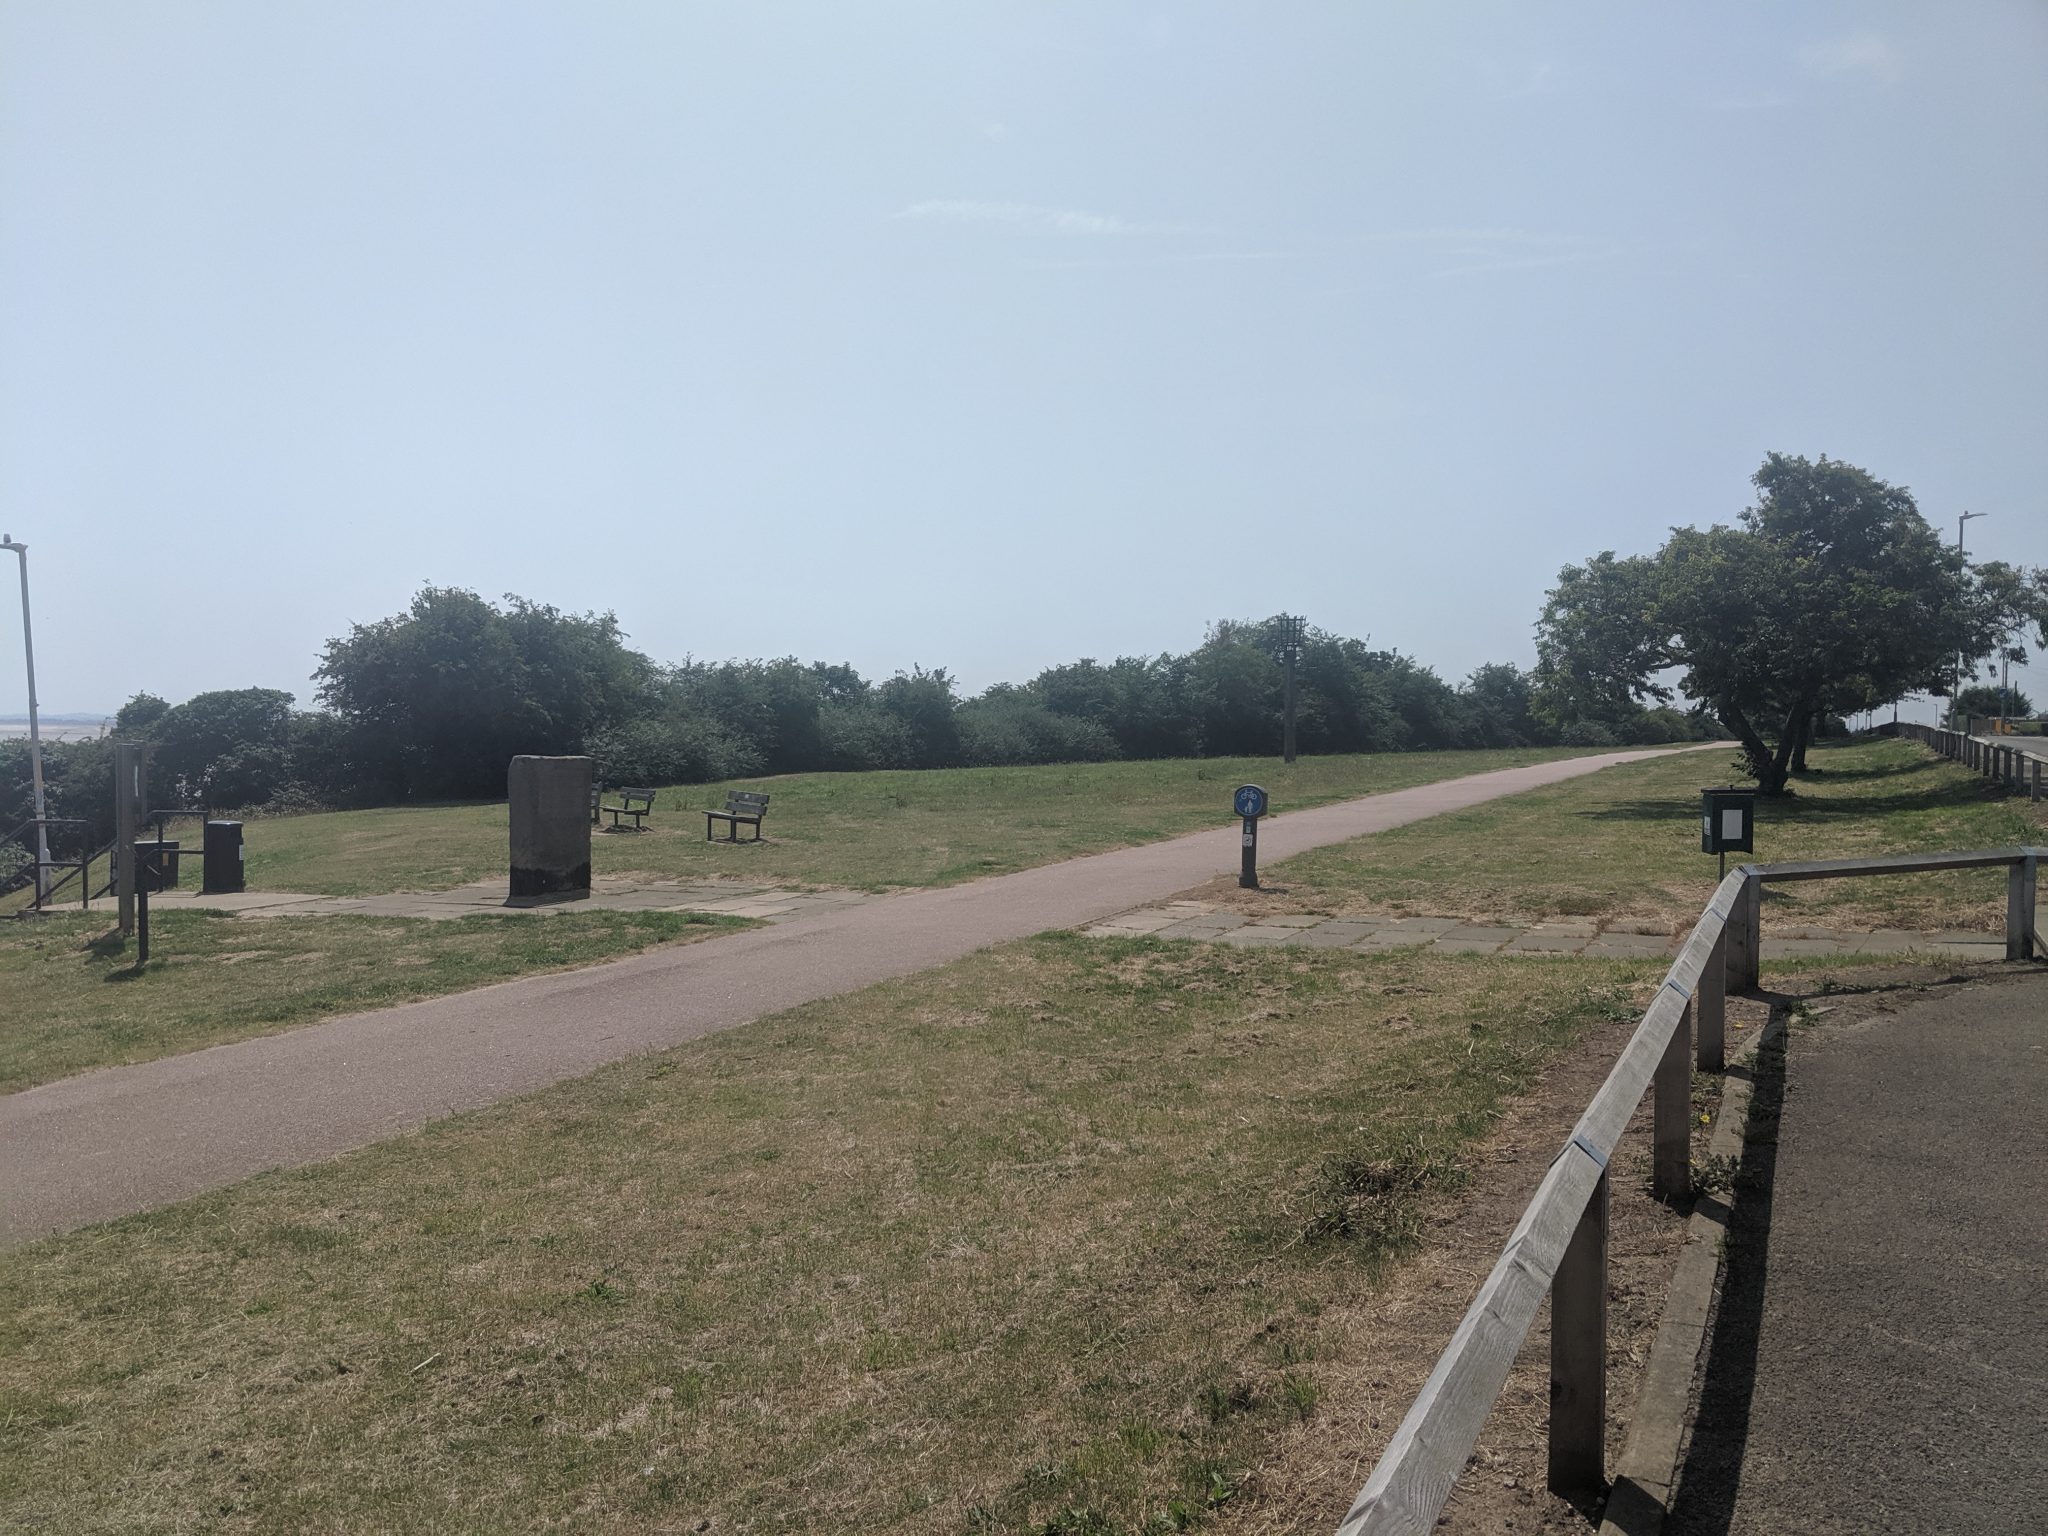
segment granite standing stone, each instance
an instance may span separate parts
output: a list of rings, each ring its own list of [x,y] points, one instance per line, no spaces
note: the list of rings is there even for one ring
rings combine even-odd
[[[593,765],[588,757],[551,757],[523,755],[511,759],[508,781],[510,819],[510,896],[514,901],[546,897],[588,897],[591,889],[590,791]]]

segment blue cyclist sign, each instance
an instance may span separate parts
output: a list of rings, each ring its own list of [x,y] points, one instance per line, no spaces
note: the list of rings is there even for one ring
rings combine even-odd
[[[1258,886],[1256,868],[1257,820],[1268,812],[1268,797],[1264,788],[1254,785],[1244,785],[1237,788],[1233,797],[1233,810],[1243,821],[1240,887],[1255,890]]]

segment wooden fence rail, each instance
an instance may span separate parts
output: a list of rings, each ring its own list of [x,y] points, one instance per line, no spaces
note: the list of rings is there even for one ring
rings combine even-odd
[[[1725,1060],[1725,992],[1754,989],[1759,981],[1763,887],[1767,882],[2008,866],[2007,957],[2019,960],[2039,951],[2035,876],[2044,848],[2016,848],[1741,866],[1722,879],[1628,1043],[1549,1168],[1497,1261],[1339,1529],[1339,1536],[1428,1536],[1467,1460],[1547,1293],[1552,1297],[1548,1484],[1554,1492],[1581,1493],[1605,1487],[1605,1377],[1609,1163],[1621,1136],[1647,1090],[1653,1098],[1652,1190],[1677,1202],[1691,1199],[1690,1092],[1692,1066],[1717,1071]]]
[[[2038,802],[2042,798],[2044,774],[2048,768],[2048,739],[2017,737],[1983,740],[1978,735],[1899,721],[1884,728],[1888,733],[1923,742],[1935,751],[2006,785]]]

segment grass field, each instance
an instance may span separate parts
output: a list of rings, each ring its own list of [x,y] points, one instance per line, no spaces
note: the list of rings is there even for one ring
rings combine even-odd
[[[265,1033],[323,1018],[467,989],[541,971],[563,969],[755,925],[741,919],[686,913],[551,913],[543,918],[471,917],[445,921],[351,916],[244,921],[206,912],[158,912],[152,923],[152,961],[137,968],[132,945],[110,934],[104,917],[58,916],[27,923],[0,923],[0,994],[7,1004],[0,1036],[0,1093],[92,1068],[135,1062]]]
[[[1127,1532],[1176,1530],[1227,1497],[1275,1428],[1314,1415],[1325,1383],[1322,1318],[1360,1298],[1412,1237],[1423,1204],[1465,1178],[1464,1152],[1501,1105],[1595,1018],[1634,1011],[1656,968],[1618,963],[1280,952],[1050,936],[795,1012],[308,1168],[0,1256],[0,1502],[23,1529],[130,1531],[822,1530]]]
[[[1372,1370],[1335,1342],[1437,1204],[1469,1178],[1474,1139],[1595,1021],[1634,1018],[1663,963],[1259,949],[1049,935],[750,1025],[313,1166],[0,1256],[0,1506],[23,1528],[72,1531],[885,1530],[1135,1536],[1201,1525],[1286,1434]],[[1627,768],[1355,843],[1321,888],[1330,899],[1526,912],[1555,898],[1610,911],[1697,911],[1713,867],[1696,849],[1693,794],[1720,764],[1710,755]],[[1795,808],[1771,807],[1758,856],[2019,840],[2035,815],[1892,744],[1831,749]],[[254,947],[272,926],[213,921],[209,933]],[[577,913],[532,924],[473,918],[495,935],[610,915]]]
[[[1271,759],[1208,759],[1030,767],[801,775],[662,789],[647,834],[596,835],[593,868],[600,874],[645,873],[669,878],[728,874],[865,890],[943,885],[1227,824],[1230,790],[1246,780],[1264,783],[1281,811],[1523,764],[1585,754],[1568,748],[1301,758],[1292,768]],[[506,806],[494,803],[341,812],[252,821],[245,828],[250,888],[352,896],[448,888],[504,872],[508,831]],[[701,810],[722,805],[731,788],[763,788],[773,795],[761,845],[706,843]]]
[[[1627,916],[1689,926],[1717,883],[1716,860],[1699,852],[1699,788],[1726,780],[1727,759],[1710,752],[1636,763],[1298,856],[1266,871],[1276,893],[1244,899],[1267,910],[1394,912],[1469,917]],[[1909,742],[1875,739],[1816,748],[1810,757],[1818,772],[1798,782],[1795,797],[1759,802],[1756,853],[1731,857],[1731,863],[2048,842],[2048,806],[1998,791],[1982,778]],[[1797,919],[1854,927],[1999,929],[2004,916],[2004,871],[1819,882],[1773,889],[1766,923]],[[1236,902],[1233,885],[1215,892]]]

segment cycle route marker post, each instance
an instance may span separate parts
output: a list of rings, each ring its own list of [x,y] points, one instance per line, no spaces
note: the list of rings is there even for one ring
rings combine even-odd
[[[1257,825],[1259,819],[1268,812],[1268,796],[1264,789],[1255,785],[1242,785],[1234,792],[1233,805],[1235,813],[1242,818],[1242,853],[1240,887],[1257,890]]]

